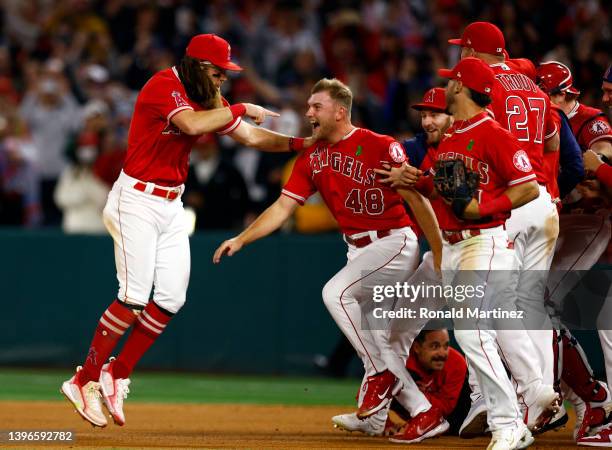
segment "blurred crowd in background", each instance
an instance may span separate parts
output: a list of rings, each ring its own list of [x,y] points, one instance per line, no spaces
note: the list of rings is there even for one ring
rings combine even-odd
[[[601,75],[610,61],[610,3],[603,0],[517,0],[513,1],[439,0],[286,1],[282,0],[203,1],[175,0],[2,0],[0,14],[3,26],[0,36],[0,225],[35,227],[61,225],[66,232],[104,233],[101,215],[108,191],[121,170],[133,104],[140,88],[157,71],[178,63],[190,38],[197,33],[218,33],[232,44],[232,58],[247,70],[224,83],[223,95],[231,102],[253,102],[280,111],[281,117],[263,125],[288,134],[305,136],[311,133],[303,114],[312,84],[324,76],[338,78],[350,86],[354,94],[353,123],[404,139],[420,129],[419,116],[409,108],[429,87],[443,84],[436,76],[436,68],[452,66],[458,59],[460,48],[446,44],[449,38],[459,37],[466,24],[476,20],[493,21],[504,31],[509,56],[565,62],[573,71],[575,86],[582,91],[580,101],[600,108]],[[206,135],[197,142],[192,155],[192,165],[183,201],[195,210],[197,229],[240,229],[279,195],[281,184],[289,173],[292,154],[268,154],[235,145],[234,141]],[[334,228],[334,220],[319,211],[316,196],[309,207],[294,222],[297,231],[312,232]]]

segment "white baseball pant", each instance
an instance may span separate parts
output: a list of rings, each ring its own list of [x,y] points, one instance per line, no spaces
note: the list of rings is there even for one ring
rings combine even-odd
[[[511,217],[505,222],[509,238],[513,242],[519,264],[520,273],[517,291],[516,309],[524,311],[526,333],[522,330],[500,330],[497,339],[501,351],[517,384],[517,393],[525,398],[528,405],[535,400],[533,389],[538,382],[528,384],[538,378],[542,383],[553,386],[554,381],[553,326],[545,306],[546,283],[559,230],[559,217],[550,195],[544,186],[539,186],[540,193],[538,198],[512,211]],[[520,349],[516,343],[523,343]],[[527,337],[531,342],[525,342]]]
[[[481,300],[481,305],[493,304],[511,305],[515,302],[518,263],[513,249],[508,248],[508,236],[503,226],[482,230],[480,235],[462,241],[452,245],[445,241],[443,246],[442,273],[444,285],[453,287],[486,283],[485,295]],[[496,331],[491,327],[482,328],[477,321],[462,319],[455,319],[455,336],[475,374],[487,406],[489,428],[494,431],[504,428],[517,426],[522,419],[513,387],[507,375],[499,354],[496,342]],[[474,303],[464,302],[463,307],[473,307]],[[503,276],[497,276],[496,271],[503,271]],[[462,307],[455,302],[453,308]],[[483,273],[487,275],[485,279],[480,278]]]
[[[374,241],[361,249],[348,244],[347,264],[333,277],[324,286],[322,294],[324,303],[334,320],[350,342],[363,362],[365,370],[365,378],[388,369],[405,384],[414,383],[405,367],[405,362],[389,346],[389,331],[385,329],[372,329],[368,323],[361,323],[368,318],[363,312],[365,307],[371,307],[373,287],[377,285],[393,285],[397,282],[405,281],[417,265],[419,256],[417,238],[409,226],[399,229],[392,230],[391,235],[378,239],[375,232],[367,232]],[[350,236],[354,239],[361,238],[362,234]]]
[[[154,285],[153,301],[162,308],[175,314],[185,302],[190,272],[190,252],[188,236],[188,226],[180,197],[172,201],[136,190],[132,187],[139,181],[122,172],[109,194],[103,213],[104,222],[114,241],[115,260],[119,285],[118,299],[129,304],[144,306],[149,302],[151,291]]]

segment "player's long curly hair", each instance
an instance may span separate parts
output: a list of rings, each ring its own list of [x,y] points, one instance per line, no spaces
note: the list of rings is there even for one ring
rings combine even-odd
[[[200,64],[200,60],[185,55],[180,62],[177,71],[188,96],[191,100],[199,104],[203,107],[207,109],[215,107],[215,102],[217,95],[217,89]]]

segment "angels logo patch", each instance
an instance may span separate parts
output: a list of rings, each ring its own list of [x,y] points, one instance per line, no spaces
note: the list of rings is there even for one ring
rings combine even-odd
[[[171,95],[174,99],[177,107],[188,106],[190,105],[187,102],[183,97],[180,92],[176,91],[173,91]]]
[[[589,129],[590,133],[594,135],[604,135],[609,133],[610,129],[609,125],[605,122],[601,120],[594,120],[589,127]]]
[[[523,172],[530,172],[532,169],[532,167],[527,154],[524,150],[518,150],[513,156],[513,163],[515,167],[519,170]]]
[[[397,163],[401,163],[405,161],[406,160],[406,156],[404,151],[400,144],[397,142],[392,142],[389,147],[389,153],[393,161]]]

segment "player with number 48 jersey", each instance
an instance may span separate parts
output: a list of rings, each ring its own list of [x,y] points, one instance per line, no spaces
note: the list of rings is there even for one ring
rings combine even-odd
[[[359,396],[356,417],[365,419],[386,408],[403,385],[407,392],[417,392],[418,388],[408,372],[397,348],[391,346],[391,342],[405,342],[391,336],[386,317],[382,322],[374,322],[375,315],[369,314],[375,287],[405,282],[418,263],[419,256],[417,240],[401,198],[408,202],[439,260],[441,243],[434,215],[425,199],[414,190],[395,191],[376,179],[374,170],[384,164],[401,165],[407,158],[400,144],[392,138],[353,126],[350,119],[352,91],[338,80],[323,79],[316,83],[311,92],[307,116],[312,126],[316,144],[305,149],[298,157],[289,180],[285,186],[280,197],[245,230],[237,236],[222,243],[212,259],[218,264],[224,254],[231,256],[244,246],[275,231],[290,217],[294,210],[318,190],[338,222],[348,246],[347,263],[323,288],[323,300],[331,315],[363,361],[365,374]],[[445,432],[449,424],[440,416],[427,431],[429,437]],[[423,411],[413,409],[407,398],[404,407],[415,415]]]
[[[400,144],[391,137],[377,134],[369,130],[361,128],[355,128],[336,144],[318,143],[306,150],[299,155],[290,177],[282,192],[302,204],[315,192],[319,191],[337,221],[343,233],[350,235],[369,230],[384,230],[409,226],[411,221],[405,212],[402,199],[396,191],[375,181],[374,169],[385,163],[399,165],[407,159]]]

